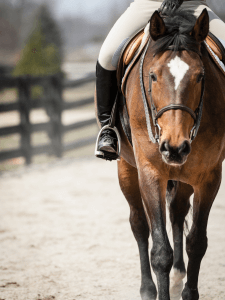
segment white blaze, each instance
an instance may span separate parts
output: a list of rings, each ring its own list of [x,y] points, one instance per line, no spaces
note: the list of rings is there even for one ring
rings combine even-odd
[[[170,69],[170,71],[174,78],[175,86],[175,90],[177,90],[179,86],[185,75],[189,69],[189,65],[183,61],[182,61],[180,57],[176,56],[175,58],[171,60],[168,64],[168,66]]]

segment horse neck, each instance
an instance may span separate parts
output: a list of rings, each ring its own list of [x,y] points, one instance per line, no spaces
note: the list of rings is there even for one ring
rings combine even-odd
[[[203,119],[205,115],[206,119],[214,121],[213,118],[219,118],[219,117],[223,111],[225,115],[225,77],[219,69],[212,60],[208,54],[207,55],[203,55],[203,63],[205,67],[206,82],[205,83],[205,95],[204,99],[205,113],[203,113]],[[224,116],[223,114],[223,119],[225,119]]]

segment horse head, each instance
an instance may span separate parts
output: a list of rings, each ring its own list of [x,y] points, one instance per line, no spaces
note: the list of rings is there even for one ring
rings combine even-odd
[[[196,124],[198,116],[201,97],[203,98],[204,80],[204,66],[201,57],[201,45],[209,33],[209,19],[207,10],[205,9],[197,20],[192,14],[182,11],[164,19],[160,16],[158,12],[154,13],[150,20],[150,35],[152,39],[148,51],[147,57],[152,57],[144,64],[144,72],[148,71],[149,81],[149,101],[151,109],[156,111],[152,113],[153,123],[157,123],[160,132],[159,137],[159,148],[164,162],[170,165],[181,165],[185,163],[191,150],[191,144],[193,137],[193,133],[196,129]]]

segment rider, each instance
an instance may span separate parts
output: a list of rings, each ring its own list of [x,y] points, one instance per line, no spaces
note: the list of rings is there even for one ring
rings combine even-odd
[[[164,0],[163,2],[158,0],[134,0],[129,7],[117,21],[109,33],[101,48],[96,67],[96,88],[97,110],[97,115],[102,127],[108,125],[109,125],[111,113],[117,92],[116,69],[121,50],[127,41],[137,32],[147,24],[155,10],[159,10],[163,13],[175,10],[181,6],[185,9],[193,10],[197,18],[200,15],[203,9],[207,8],[210,20],[210,30],[221,42],[225,46],[225,23],[209,8],[204,0],[201,1],[197,0],[185,0]],[[110,156],[110,160],[117,158],[117,138],[115,133],[112,129],[108,128],[101,133],[97,147],[98,151],[103,151],[106,155],[106,157],[97,156],[103,158],[107,158],[107,152]]]

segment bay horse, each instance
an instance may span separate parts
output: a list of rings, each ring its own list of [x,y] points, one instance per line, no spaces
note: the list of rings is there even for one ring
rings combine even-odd
[[[201,261],[207,249],[207,224],[210,210],[221,183],[222,165],[225,155],[225,77],[209,56],[204,41],[209,32],[209,17],[206,9],[197,19],[189,12],[179,10],[164,20],[157,11],[150,19],[150,43],[146,49],[145,56],[135,64],[128,78],[125,93],[131,131],[133,147],[129,143],[123,131],[121,123],[118,125],[122,140],[121,159],[118,163],[118,171],[120,187],[130,207],[130,224],[139,249],[141,269],[141,286],[140,291],[142,300],[155,300],[158,294],[158,300],[177,300],[181,298],[181,292],[183,300],[199,300],[198,285],[198,279]],[[186,238],[186,249],[188,257],[187,280],[184,289],[182,281],[186,273],[183,257],[183,230],[185,219],[190,207],[190,197],[194,193],[193,206],[193,222],[190,230]],[[173,236],[173,250],[170,244],[166,229],[166,203],[168,203]],[[152,237],[153,245],[151,252],[151,266],[157,278],[157,289],[152,279],[148,246],[150,231]],[[156,127],[155,143],[149,139],[149,129]],[[140,84],[140,72],[141,64],[143,64],[143,88]],[[145,94],[149,119],[143,99]]]

